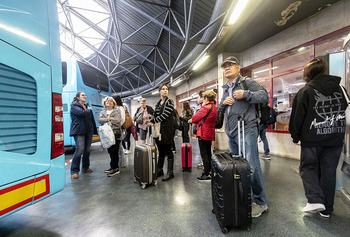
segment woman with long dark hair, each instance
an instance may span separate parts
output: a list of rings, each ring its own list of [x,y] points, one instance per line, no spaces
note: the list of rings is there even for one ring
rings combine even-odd
[[[188,143],[190,142],[189,133],[189,126],[190,128],[188,121],[189,120],[191,119],[193,114],[189,104],[186,100],[182,105],[182,109],[180,117],[182,119],[183,123],[183,128],[182,135],[183,143]]]
[[[86,104],[86,94],[83,92],[78,92],[74,98],[71,104],[70,116],[71,116],[70,136],[74,137],[76,149],[73,156],[72,160],[71,171],[71,178],[75,179],[79,178],[80,166],[80,162],[82,157],[82,167],[83,173],[90,173],[94,172],[90,168],[90,162],[89,158],[90,154],[90,149],[93,135],[96,131],[96,127],[93,116],[92,112],[92,108]]]
[[[159,137],[155,138],[157,146],[159,151],[158,164],[158,177],[159,177],[164,175],[163,169],[165,157],[166,156],[168,157],[168,161],[167,174],[162,180],[167,181],[174,178],[173,165],[174,167],[174,157],[171,149],[171,145],[174,139],[174,135],[175,127],[174,118],[175,114],[174,103],[172,99],[168,98],[168,89],[169,89],[168,85],[161,85],[159,88],[161,99],[156,103],[154,115],[151,120],[152,123],[160,123],[160,133]]]
[[[333,210],[336,181],[336,170],[340,156],[344,141],[345,127],[345,111],[347,104],[340,85],[341,78],[336,76],[327,75],[327,62],[319,58],[315,58],[308,63],[304,68],[304,79],[306,82],[305,86],[299,90],[293,100],[291,118],[290,116],[289,130],[294,143],[301,142],[300,168],[300,174],[303,184],[307,201],[307,205],[303,208],[303,212],[314,213],[319,212],[322,217],[328,218]]]

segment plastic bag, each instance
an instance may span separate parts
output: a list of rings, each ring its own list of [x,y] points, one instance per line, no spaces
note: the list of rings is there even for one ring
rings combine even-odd
[[[110,125],[110,123],[106,123],[104,124],[98,128],[98,133],[100,137],[101,144],[103,148],[108,148],[115,144],[115,136],[112,129]]]

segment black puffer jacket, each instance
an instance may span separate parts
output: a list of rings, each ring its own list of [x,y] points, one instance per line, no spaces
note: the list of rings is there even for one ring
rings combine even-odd
[[[293,100],[292,108],[292,112],[289,125],[289,129],[294,143],[301,141],[301,146],[307,147],[326,146],[340,146],[344,143],[345,123],[345,111],[347,104],[339,84],[341,79],[340,77],[321,74],[316,76],[302,88],[298,92]]]

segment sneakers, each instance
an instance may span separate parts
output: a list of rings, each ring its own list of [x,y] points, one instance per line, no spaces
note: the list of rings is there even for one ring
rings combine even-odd
[[[204,174],[203,173],[201,177],[197,177],[197,180],[201,182],[210,182],[211,181],[211,177],[209,174],[208,176]]]
[[[108,168],[110,169],[107,169],[103,172],[107,173],[110,173],[112,170],[112,168]]]
[[[113,169],[108,173],[107,174],[108,177],[111,177],[116,175],[120,173],[120,171],[118,167],[117,169]]]
[[[330,216],[330,214],[326,214],[325,212],[321,211],[319,213],[321,217],[325,218],[329,218]]]
[[[197,163],[197,168],[200,168],[204,166],[203,162],[202,162],[198,164]]]
[[[86,169],[81,172],[85,173],[92,173],[94,171],[91,169]]]
[[[256,218],[257,217],[262,216],[260,215],[268,210],[268,208],[267,204],[261,205],[259,205],[253,202],[252,205],[252,217]]]
[[[79,175],[77,174],[72,174],[71,177],[73,179],[78,179],[79,177]]]
[[[319,203],[307,203],[307,205],[303,208],[303,212],[310,213],[316,213],[321,211],[325,211],[325,206],[323,204]]]
[[[270,155],[268,154],[264,155],[262,155],[261,158],[265,160],[271,160]]]

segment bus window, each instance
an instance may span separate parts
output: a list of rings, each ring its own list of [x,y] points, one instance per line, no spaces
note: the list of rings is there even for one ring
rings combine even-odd
[[[95,89],[107,92],[109,91],[109,85],[107,76],[103,73],[96,69],[90,66],[78,61],[78,64],[80,69],[84,84]]]
[[[63,88],[67,83],[67,64],[66,62],[62,62],[62,78]]]

